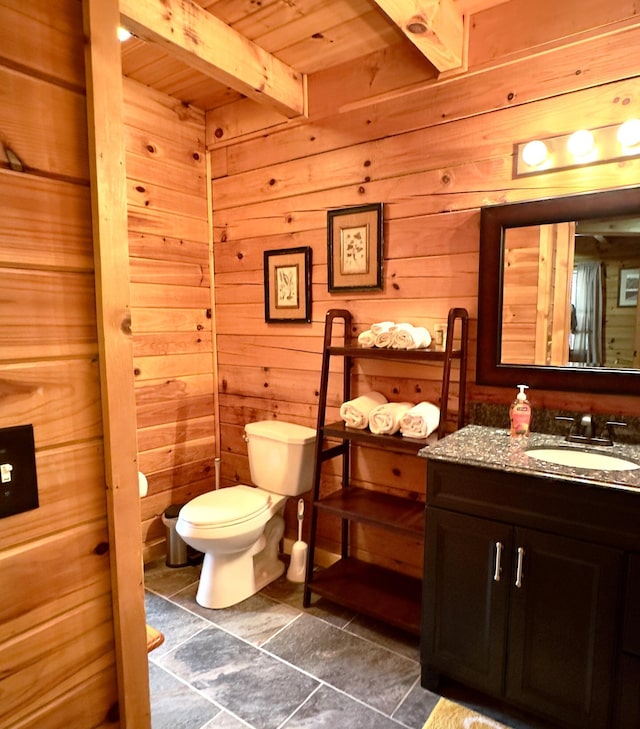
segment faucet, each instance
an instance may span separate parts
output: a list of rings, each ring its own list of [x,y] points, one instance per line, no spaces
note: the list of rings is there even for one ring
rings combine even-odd
[[[572,423],[565,439],[569,442],[574,442],[593,445],[613,446],[614,442],[614,427],[625,427],[627,423],[616,421],[607,421],[604,429],[598,437],[595,418],[590,414],[583,414],[574,418],[563,416],[556,416],[556,421],[567,421]]]
[[[595,422],[590,414],[583,414],[580,420],[580,428],[584,437],[591,441],[595,436]]]

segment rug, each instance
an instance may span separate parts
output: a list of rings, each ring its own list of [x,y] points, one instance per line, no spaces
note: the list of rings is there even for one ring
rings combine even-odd
[[[441,697],[435,707],[428,719],[423,729],[509,729],[505,725],[458,704]]]

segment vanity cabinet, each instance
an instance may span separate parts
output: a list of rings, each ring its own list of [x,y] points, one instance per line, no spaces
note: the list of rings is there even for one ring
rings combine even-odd
[[[633,553],[629,556],[626,583],[624,621],[622,643],[622,651],[620,657],[619,675],[618,716],[617,727],[640,727],[640,553]]]
[[[543,717],[560,726],[600,729],[615,726],[625,729],[640,726],[629,718],[638,708],[638,663],[634,655],[617,660],[628,547],[639,539],[627,495],[553,480],[437,461],[428,461],[425,555],[425,577],[423,582],[422,685],[434,689],[441,674]],[[617,695],[616,670],[628,673],[626,698]]]
[[[468,312],[460,307],[449,311],[447,345],[418,350],[395,350],[361,347],[352,342],[352,321],[350,312],[340,309],[329,310],[326,316],[323,355],[320,383],[308,561],[302,605],[309,606],[313,593],[419,636],[421,621],[421,580],[357,558],[351,551],[351,525],[358,523],[401,534],[422,543],[424,538],[424,502],[359,487],[352,483],[352,444],[394,452],[397,458],[417,457],[419,451],[427,445],[427,439],[404,438],[400,434],[378,435],[366,430],[347,428],[343,422],[326,422],[330,373],[342,368],[342,385],[339,396],[343,402],[351,399],[352,369],[356,360],[377,360],[396,373],[401,364],[441,364],[440,417],[438,437],[444,436],[447,417],[452,363],[459,362],[458,389],[458,429],[464,422],[468,329]],[[314,570],[314,562],[319,520],[325,516],[341,518],[340,559],[326,569]],[[323,465],[336,458],[341,459],[341,486],[330,493],[324,493],[321,488]],[[334,340],[334,324],[342,324],[343,341],[338,345]]]

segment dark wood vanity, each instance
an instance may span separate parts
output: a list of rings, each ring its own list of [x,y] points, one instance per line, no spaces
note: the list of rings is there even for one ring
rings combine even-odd
[[[422,684],[433,690],[442,674],[563,727],[638,729],[640,716],[640,469],[621,473],[589,471],[533,462],[525,453],[529,445],[566,443],[556,436],[535,435],[524,443],[512,443],[506,431],[470,425],[422,452],[428,460],[422,639]],[[628,446],[624,456],[640,455],[640,449]]]

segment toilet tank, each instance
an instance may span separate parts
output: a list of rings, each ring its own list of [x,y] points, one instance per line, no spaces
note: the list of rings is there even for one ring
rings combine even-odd
[[[259,487],[272,493],[293,496],[309,491],[312,487],[316,430],[305,426],[274,420],[251,422],[245,425],[245,436],[248,446],[249,462],[252,482]]]

